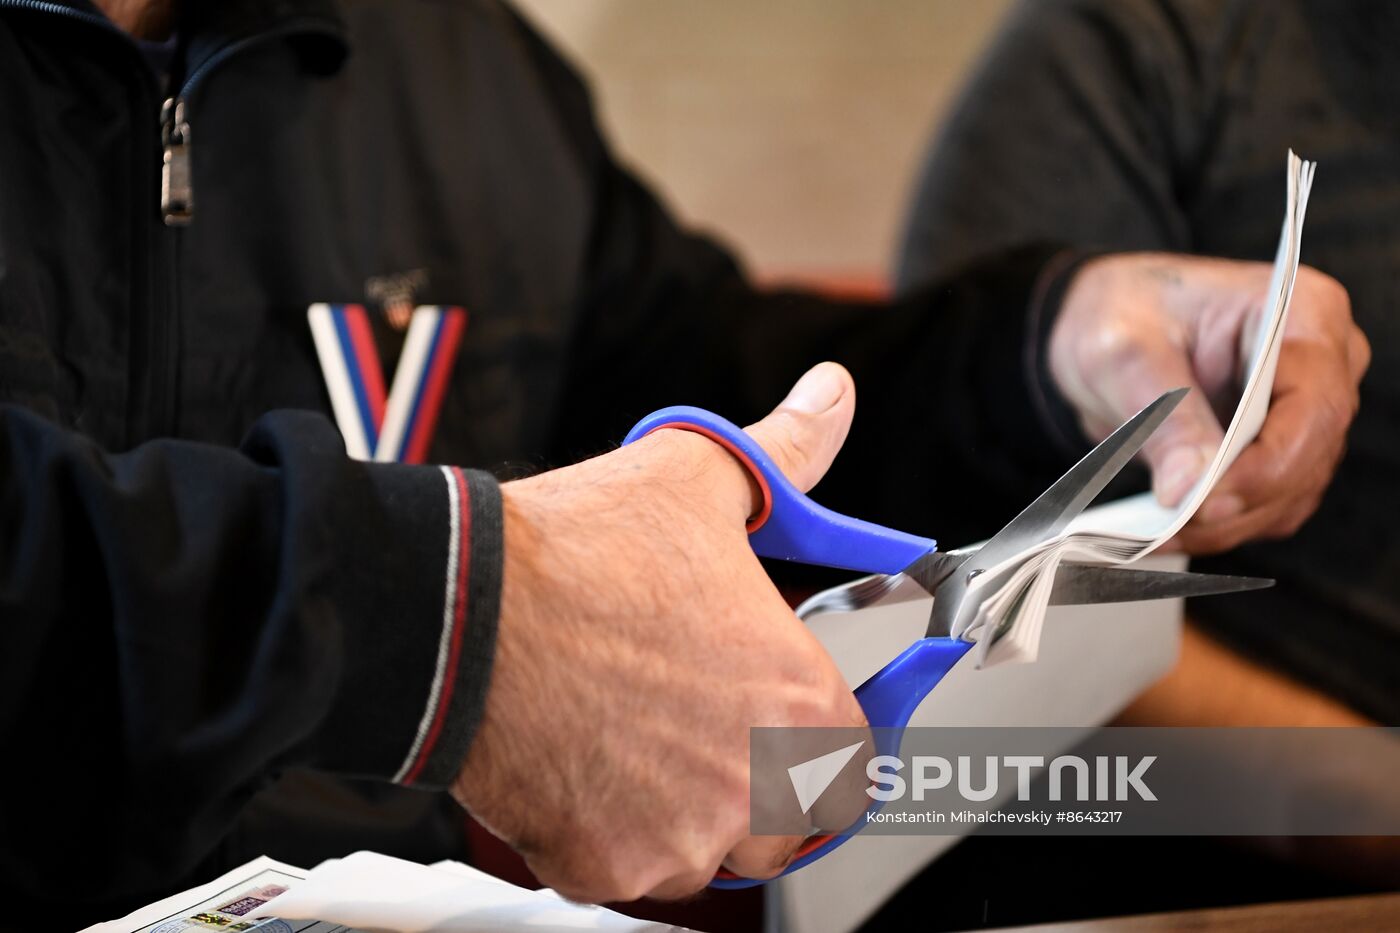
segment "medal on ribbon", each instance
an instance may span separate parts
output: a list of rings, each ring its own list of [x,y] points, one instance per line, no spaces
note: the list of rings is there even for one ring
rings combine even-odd
[[[317,303],[308,308],[308,320],[338,426],[351,458],[384,462],[423,463],[428,450],[467,319],[465,308],[424,304],[413,309],[391,387],[385,392],[385,380],[368,313],[363,305]]]

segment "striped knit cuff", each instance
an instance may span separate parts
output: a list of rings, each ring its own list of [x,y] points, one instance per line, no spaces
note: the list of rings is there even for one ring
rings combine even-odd
[[[407,785],[447,786],[460,768],[483,712],[495,642],[502,565],[501,504],[499,488],[490,476],[453,467],[441,467],[448,503],[449,522],[441,625],[433,676],[424,710],[408,752],[393,781]]]
[[[495,645],[502,567],[502,525],[500,491],[490,474],[451,467],[356,463],[346,468],[356,472],[344,514],[337,517],[326,566],[331,583],[329,596],[338,636],[324,663],[338,663],[337,690],[313,743],[313,764],[324,771],[392,780],[401,784],[434,789],[448,786],[461,766],[484,709]]]

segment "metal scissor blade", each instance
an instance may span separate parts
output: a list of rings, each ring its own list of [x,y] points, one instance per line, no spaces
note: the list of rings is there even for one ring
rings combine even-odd
[[[798,606],[795,613],[802,621],[831,612],[853,612],[879,605],[890,605],[911,601],[931,599],[938,586],[975,552],[976,547],[947,552],[930,552],[906,567],[902,572],[890,575],[876,574],[818,593]]]
[[[1005,526],[981,548],[970,569],[984,568],[1031,545],[1057,535],[1084,509],[1139,451],[1148,438],[1172,412],[1190,389],[1180,388],[1162,395],[1113,432]]]
[[[1185,598],[1242,592],[1271,587],[1276,581],[1266,578],[1136,569],[1069,563],[1058,567],[1049,605],[1073,605],[1141,601],[1169,598]],[[930,599],[929,591],[912,576],[898,574],[872,576],[821,592],[801,604],[796,611],[798,618],[804,621],[832,612],[855,612],[870,608]]]
[[[930,618],[928,635],[948,635],[954,630],[960,615],[965,611],[964,598],[971,577],[1060,533],[1099,493],[1141,448],[1147,439],[1171,413],[1189,390],[1180,388],[1162,395],[1114,431],[997,533],[971,558],[942,584]]]
[[[1152,570],[1066,563],[1057,568],[1049,603],[1053,605],[1108,603],[1205,596],[1248,591],[1270,587],[1276,581],[1266,578]]]

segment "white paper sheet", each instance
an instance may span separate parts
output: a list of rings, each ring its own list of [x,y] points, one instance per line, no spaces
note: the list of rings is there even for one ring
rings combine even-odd
[[[91,926],[82,933],[209,933],[210,929],[238,933],[362,933],[393,930],[402,933],[470,933],[527,930],[533,933],[568,933],[585,930],[619,933],[685,933],[679,928],[630,918],[611,910],[566,901],[553,891],[524,889],[456,861],[426,866],[370,852],[359,852],[308,871],[262,856],[208,883],[164,899],[119,919]]]
[[[531,892],[459,863],[426,866],[370,852],[360,852],[319,865],[302,881],[249,916],[279,918],[283,920],[320,919],[364,930],[391,930],[403,933],[492,933],[517,929],[543,933],[589,930],[613,933],[665,933],[679,928],[635,919],[604,908],[567,902],[550,890]]]
[[[81,933],[207,933],[216,928],[238,933],[253,930],[268,933],[351,933],[338,925],[307,922],[279,927],[247,918],[255,906],[276,896],[274,892],[298,883],[306,876],[307,871],[263,856],[253,860],[205,884],[171,896],[137,910],[118,920],[108,921],[88,927]]]

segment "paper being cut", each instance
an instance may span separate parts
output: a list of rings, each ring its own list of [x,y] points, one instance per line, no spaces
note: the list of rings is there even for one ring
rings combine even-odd
[[[1303,220],[1316,164],[1289,152],[1287,171],[1287,203],[1279,245],[1262,314],[1251,345],[1241,348],[1243,384],[1240,400],[1218,450],[1199,481],[1175,508],[1162,507],[1148,494],[1084,513],[1061,534],[988,570],[969,585],[967,599],[978,601],[978,610],[953,634],[979,641],[979,666],[1035,660],[1057,568],[1065,561],[1105,564],[1127,564],[1146,556],[1170,539],[1188,522],[1235,459],[1258,434],[1267,415],[1277,363],[1298,266]]]

